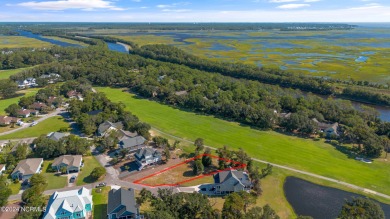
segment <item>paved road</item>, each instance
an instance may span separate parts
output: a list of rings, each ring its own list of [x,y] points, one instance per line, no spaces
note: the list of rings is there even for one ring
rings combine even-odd
[[[41,122],[47,119],[52,117],[57,116],[62,113],[64,113],[63,109],[59,108],[53,112],[37,119],[36,118],[35,122]],[[9,134],[23,130],[27,128],[29,128],[31,123],[25,123],[22,127],[5,132],[1,133],[0,132],[0,136],[6,135]]]
[[[286,166],[273,163],[264,160],[252,158],[252,160],[256,161],[257,162],[268,164],[268,163],[276,167],[303,174],[313,177],[332,182],[346,186],[350,188],[351,188],[375,195],[388,199],[390,199],[390,196],[386,194],[381,193],[362,187],[349,183],[323,176],[305,171],[300,170]],[[193,144],[195,142],[193,142],[189,140],[178,137],[164,132],[158,129],[153,127],[153,130],[159,133],[170,137],[178,140]],[[216,150],[217,148],[205,145],[205,147],[207,147]]]

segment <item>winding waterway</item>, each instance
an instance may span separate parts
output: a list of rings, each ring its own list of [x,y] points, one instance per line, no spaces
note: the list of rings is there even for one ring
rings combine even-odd
[[[46,38],[43,36],[31,33],[32,32],[24,31],[19,31],[20,35],[26,37],[32,38],[43,41],[51,43],[55,45],[63,46],[64,47],[82,47],[82,46],[61,41]],[[364,104],[374,108],[379,112],[379,118],[384,121],[390,122],[390,108],[388,107],[378,106],[374,105]],[[106,42],[110,50],[123,53],[128,53],[128,52],[127,48],[123,45],[122,44]],[[357,108],[363,104],[364,103],[354,102],[356,101],[351,101],[353,105]]]
[[[339,214],[346,199],[350,200],[354,197],[365,197],[355,193],[348,192],[341,190],[316,184],[294,177],[287,177],[284,186],[284,192],[287,200],[293,208],[297,215],[301,215],[310,216],[316,219],[332,219],[337,218],[338,214]],[[390,205],[384,204],[378,202],[382,208],[385,213],[386,218],[390,218]]]

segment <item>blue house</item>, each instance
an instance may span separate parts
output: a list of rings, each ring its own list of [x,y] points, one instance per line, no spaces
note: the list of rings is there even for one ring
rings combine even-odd
[[[67,191],[61,192],[56,192],[51,196],[46,209],[43,219],[71,219],[88,218],[92,218],[92,209],[93,205],[91,191],[83,187],[83,188],[76,190]]]

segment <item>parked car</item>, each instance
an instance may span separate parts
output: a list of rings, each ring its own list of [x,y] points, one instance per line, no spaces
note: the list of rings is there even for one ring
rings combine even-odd
[[[69,181],[71,183],[75,182],[76,178],[76,176],[72,176]]]
[[[38,122],[32,122],[30,126],[31,127],[32,127],[38,124]]]
[[[103,187],[107,186],[106,185],[106,183],[102,182],[104,183],[98,183],[100,184],[96,185],[96,188]]]

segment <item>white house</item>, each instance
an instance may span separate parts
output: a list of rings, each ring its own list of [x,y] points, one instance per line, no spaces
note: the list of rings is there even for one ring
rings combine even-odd
[[[0,175],[2,175],[5,170],[5,164],[0,164]]]
[[[87,218],[92,218],[92,213],[93,203],[92,198],[91,191],[83,187],[79,189],[61,192],[56,192],[52,194],[49,200],[43,219],[66,219]]]
[[[162,157],[160,152],[154,149],[150,148],[140,148],[135,155],[135,159],[137,166],[138,164],[139,170],[140,170],[149,165],[153,165],[161,161]]]

